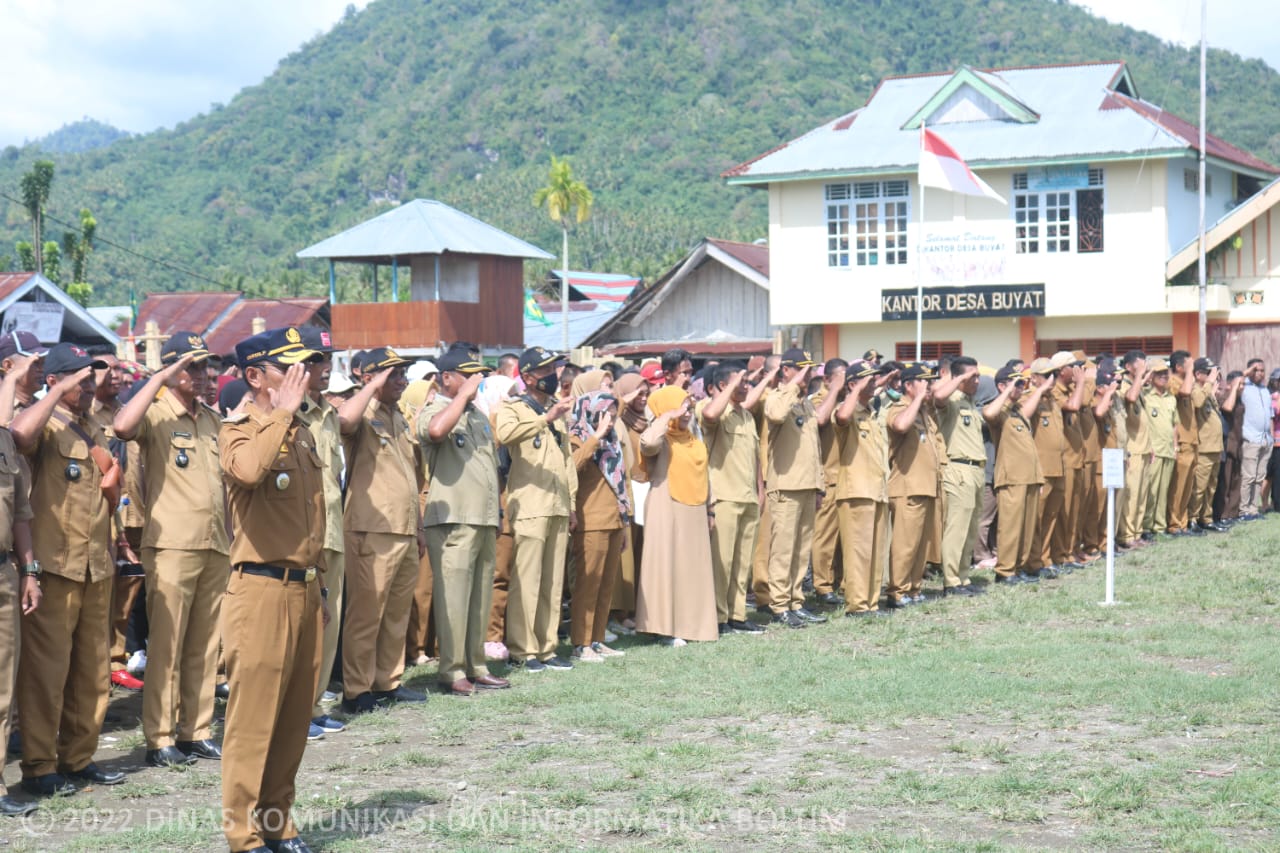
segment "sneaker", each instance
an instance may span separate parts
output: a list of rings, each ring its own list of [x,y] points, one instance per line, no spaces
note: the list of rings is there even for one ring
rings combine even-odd
[[[505,661],[509,659],[509,651],[503,642],[484,642],[484,652],[486,660]]]
[[[319,726],[313,723],[310,723],[308,731],[307,740],[310,742],[318,741],[323,739],[325,734],[325,730]]]
[[[1055,565],[1048,565],[1043,567],[1039,570],[1038,577],[1042,579],[1056,579],[1059,575],[1059,567]]]
[[[345,714],[354,715],[369,713],[375,711],[378,707],[376,700],[371,692],[364,692],[350,699],[344,698],[341,703],[342,710]]]
[[[126,669],[131,675],[140,676],[144,674],[147,663],[146,651],[141,649],[134,652],[130,657],[126,665]]]
[[[594,663],[603,663],[604,657],[598,653],[590,646],[579,646],[574,649],[572,657],[573,662]]]
[[[730,620],[727,624],[733,633],[754,634],[766,633],[766,627],[746,620]]]
[[[513,671],[517,669],[522,669],[526,672],[531,673],[540,673],[546,671],[548,667],[546,664],[536,659],[531,658],[521,662],[512,662]]]
[[[773,614],[772,621],[794,629],[807,628],[809,624],[791,611]]]
[[[683,639],[678,637],[661,637],[658,642],[664,646],[677,648],[686,646],[688,642]]]
[[[604,633],[604,642],[609,643],[616,642],[618,638],[617,634],[607,629]]]
[[[325,733],[338,733],[345,730],[345,724],[327,715],[323,715],[312,719],[311,723],[313,728],[319,728]]]
[[[925,604],[928,600],[927,596],[922,592],[916,595],[911,599],[913,604]]]
[[[944,587],[943,592],[943,597],[967,597],[975,594],[971,588],[967,585],[958,585],[950,587]]]
[[[975,585],[971,582],[964,584],[964,588],[968,591],[969,596],[978,596],[986,594],[986,589],[982,587]]]
[[[631,636],[635,634],[634,627],[629,628],[616,620],[610,620],[607,625],[607,631],[611,632],[617,635]]]
[[[562,657],[557,655],[543,662],[544,666],[550,669],[557,670],[569,670],[573,668],[573,663]]]
[[[804,608],[790,611],[801,619],[811,624],[820,624],[828,621],[828,617],[816,614]]]
[[[614,649],[601,642],[596,642],[591,644],[591,649],[603,658],[616,657],[621,657],[625,656],[626,652],[621,650]]]
[[[321,696],[321,703],[333,703],[338,701],[341,697],[339,693],[331,690],[325,690]]]
[[[129,673],[127,670],[122,669],[111,672],[110,680],[112,684],[125,690],[132,691],[140,691],[143,687],[143,682]]]

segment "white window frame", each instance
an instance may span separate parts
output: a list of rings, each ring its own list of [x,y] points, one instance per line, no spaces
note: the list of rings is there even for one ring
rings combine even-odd
[[[1076,254],[1078,246],[1076,197],[1077,189],[1040,190],[1032,191],[1028,190],[1027,174],[1023,172],[1012,175],[1013,198],[1009,208],[1015,224],[1015,254]],[[1103,168],[1089,168],[1087,189],[1106,188]]]
[[[827,227],[827,266],[836,270],[855,267],[905,266],[911,263],[908,245],[908,230],[910,222],[910,182],[905,179],[879,181],[864,181],[830,184],[824,186],[825,219]]]

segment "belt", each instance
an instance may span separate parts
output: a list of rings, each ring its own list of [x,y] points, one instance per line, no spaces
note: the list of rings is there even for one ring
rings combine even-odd
[[[313,567],[305,569],[288,569],[266,564],[245,562],[235,565],[234,570],[245,574],[269,577],[278,580],[308,583],[314,581],[317,575],[317,569]]]
[[[970,465],[974,467],[985,468],[986,464],[986,460],[978,461],[966,459],[950,459],[950,463]]]

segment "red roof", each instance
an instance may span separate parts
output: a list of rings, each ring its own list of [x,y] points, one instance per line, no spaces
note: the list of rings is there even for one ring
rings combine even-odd
[[[769,247],[766,245],[723,240],[708,238],[708,242],[758,272],[765,277],[769,277]]]
[[[318,325],[313,322],[318,314],[328,303],[327,299],[315,297],[290,299],[245,299],[235,303],[214,328],[205,333],[206,344],[212,353],[226,354],[233,351],[237,343],[253,334],[253,319],[261,317],[268,329],[286,326]]]
[[[0,299],[6,298],[16,290],[32,278],[36,273],[28,271],[27,272],[7,273],[0,273]]]
[[[184,330],[204,334],[227,309],[244,295],[238,291],[225,292],[180,292],[148,294],[139,308],[134,328],[134,335],[144,334],[148,321],[156,321],[160,335],[171,335],[174,331]]]
[[[1183,140],[1194,150],[1199,151],[1199,127],[1150,103],[1115,92],[1109,92],[1109,99],[1125,106]],[[1279,168],[1211,134],[1206,133],[1206,155],[1270,174],[1280,174]],[[1106,110],[1109,106],[1105,101],[1101,108]]]

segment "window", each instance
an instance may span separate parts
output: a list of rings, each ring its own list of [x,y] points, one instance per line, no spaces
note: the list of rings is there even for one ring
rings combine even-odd
[[[944,356],[954,357],[962,355],[962,342],[958,341],[937,342],[921,341],[921,360],[935,361]],[[896,342],[895,347],[895,360],[904,362],[916,360],[916,344],[914,340],[907,342]]]
[[[825,186],[828,267],[844,268],[855,266],[905,265],[909,262],[907,236],[909,217],[909,182],[905,180],[830,184]],[[851,248],[850,229],[854,234]]]
[[[1017,254],[1069,253],[1074,249],[1080,253],[1102,252],[1103,246],[1103,169],[1090,167],[1084,174],[1076,173],[1075,180],[1084,182],[1085,186],[1077,188],[1032,189],[1027,173],[1015,173],[1013,177],[1013,213],[1015,224],[1015,250]],[[1045,186],[1052,186],[1053,182],[1046,179]]]
[[[1036,344],[1037,355],[1048,357],[1059,351],[1071,351],[1082,350],[1091,357],[1101,353],[1108,353],[1117,358],[1134,349],[1140,350],[1149,355],[1167,355],[1173,351],[1173,342],[1170,336],[1137,336],[1133,337],[1108,338],[1039,340]]]
[[[1184,169],[1184,189],[1190,192],[1198,192],[1199,186],[1199,173],[1198,169]],[[1205,195],[1212,195],[1212,174],[1205,173]]]

